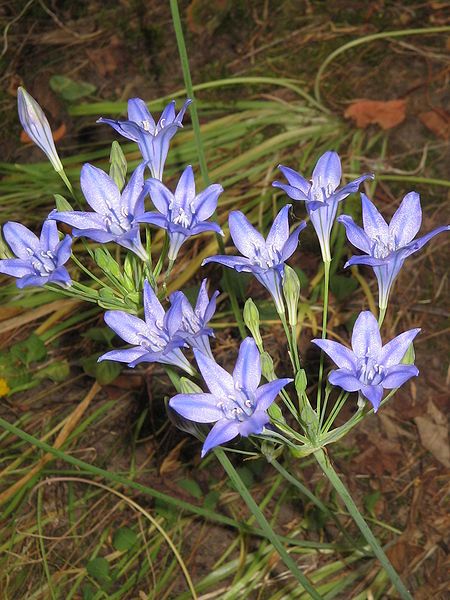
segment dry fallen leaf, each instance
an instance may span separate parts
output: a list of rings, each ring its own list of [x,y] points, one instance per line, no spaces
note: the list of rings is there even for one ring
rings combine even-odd
[[[180,453],[183,447],[187,441],[187,438],[185,438],[173,448],[165,458],[162,463],[160,469],[160,475],[165,476],[170,474],[176,471],[181,467],[181,463],[179,459]]]
[[[417,416],[414,420],[418,429],[421,442],[424,447],[433,454],[435,458],[448,468],[450,467],[450,449],[448,437],[448,425],[446,416],[437,408],[430,399],[427,405],[427,414],[424,416]]]
[[[421,122],[438,137],[447,140],[450,138],[450,114],[442,108],[436,108],[434,110],[423,112],[418,115]]]
[[[344,114],[345,118],[350,118],[354,120],[358,128],[364,128],[371,124],[377,124],[384,130],[392,128],[401,123],[406,118],[406,101],[401,99],[388,101],[379,101],[363,99],[354,102],[347,108]]]

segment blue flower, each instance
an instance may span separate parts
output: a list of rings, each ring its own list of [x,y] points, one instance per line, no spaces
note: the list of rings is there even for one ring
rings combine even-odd
[[[104,317],[106,324],[122,339],[134,347],[110,351],[101,356],[97,361],[110,360],[127,363],[131,368],[142,362],[157,362],[177,366],[190,374],[196,374],[190,364],[181,352],[180,347],[184,345],[184,341],[177,333],[181,326],[182,315],[175,302],[166,314],[151,286],[146,279],[144,283],[143,301],[144,309],[144,320],[123,311],[106,311]]]
[[[30,138],[46,155],[52,164],[53,168],[58,172],[63,172],[63,167],[56,150],[50,126],[46,116],[40,106],[36,101],[23,87],[19,87],[17,92],[18,108],[18,113],[20,121],[24,130]]]
[[[253,338],[246,338],[241,344],[237,361],[232,376],[215,362],[200,351],[193,349],[199,369],[211,393],[178,394],[169,401],[170,407],[187,419],[199,423],[215,423],[203,444],[202,457],[211,449],[227,442],[238,435],[246,437],[252,434],[260,434],[270,419],[266,411],[283,387],[293,379],[278,379],[260,386],[261,372],[260,355]]]
[[[96,122],[109,124],[123,136],[137,143],[144,160],[148,165],[153,177],[162,180],[163,171],[169,148],[170,141],[182,124],[183,117],[188,106],[192,101],[188,98],[177,115],[175,111],[175,101],[170,102],[164,109],[157,124],[149,111],[145,102],[138,98],[128,100],[128,120],[123,121],[101,118]]]
[[[312,342],[321,348],[336,364],[339,368],[330,372],[329,382],[349,392],[360,391],[362,395],[370,401],[376,413],[382,398],[384,389],[393,389],[399,387],[412,377],[418,375],[418,369],[414,365],[400,364],[410,345],[421,329],[412,329],[399,335],[383,346],[380,335],[377,321],[371,312],[365,311],[360,313],[354,325],[352,336],[352,350],[337,342],[315,338]]]
[[[350,194],[356,192],[363,181],[367,179],[373,179],[373,174],[365,174],[339,189],[342,173],[340,158],[336,152],[327,151],[319,159],[313,171],[311,182],[307,181],[297,172],[290,168],[280,165],[280,169],[288,181],[288,185],[275,181],[272,185],[284,190],[291,199],[298,201],[304,201],[309,216],[319,240],[323,262],[331,262],[330,239],[331,231],[336,215],[338,204]]]
[[[65,286],[71,285],[71,279],[67,270],[63,265],[68,261],[71,255],[72,238],[67,234],[60,242],[56,221],[48,219],[43,223],[40,239],[22,224],[15,222],[7,222],[3,227],[3,234],[4,238],[17,258],[0,260],[0,272],[17,278],[16,286],[21,289],[27,286],[42,286],[48,283],[53,283]]]
[[[209,336],[214,336],[213,330],[207,326],[209,322],[214,314],[216,307],[216,299],[219,294],[219,291],[214,292],[210,300],[207,292],[207,279],[203,279],[201,285],[194,310],[183,292],[179,291],[175,292],[170,295],[171,304],[176,306],[175,310],[181,311],[181,326],[177,333],[191,348],[195,348],[202,352],[213,359],[209,341]]]
[[[144,261],[148,260],[147,254],[142,246],[137,218],[144,213],[144,196],[142,192],[144,183],[143,177],[145,166],[144,164],[139,165],[132,175],[122,194],[113,179],[103,171],[89,164],[85,164],[81,171],[81,188],[88,203],[95,212],[70,211],[59,212],[55,210],[50,214],[51,218],[66,223],[74,228],[72,232],[74,237],[84,236],[101,243],[113,241],[137,254]]]
[[[222,186],[215,184],[209,186],[196,196],[195,183],[192,167],[188,165],[180,177],[174,194],[158,179],[150,179],[145,182],[145,190],[149,192],[153,203],[159,212],[148,212],[138,218],[140,223],[149,223],[167,230],[170,242],[168,257],[170,261],[174,261],[183,242],[189,237],[208,231],[213,231],[223,235],[222,231],[217,223],[205,221],[212,215],[216,209],[219,195],[223,192]]]
[[[382,310],[386,309],[391,288],[406,258],[423,247],[427,242],[440,232],[449,230],[450,226],[442,226],[419,238],[413,239],[419,230],[422,222],[422,214],[419,194],[415,192],[410,192],[404,198],[401,204],[393,216],[389,226],[368,197],[361,193],[364,229],[356,225],[350,216],[342,215],[337,220],[345,225],[348,240],[355,246],[367,254],[351,257],[344,267],[359,264],[372,266],[378,281],[379,291],[379,305]]]
[[[289,236],[289,226],[288,215],[291,205],[285,205],[276,217],[266,240],[251,224],[241,211],[231,211],[229,218],[229,227],[231,236],[236,247],[245,257],[220,255],[207,258],[203,261],[203,265],[212,262],[216,262],[240,272],[251,272],[261,284],[265,286],[273,297],[278,313],[284,313],[282,286],[285,262],[293,253],[297,247],[299,233],[306,225],[303,221]]]

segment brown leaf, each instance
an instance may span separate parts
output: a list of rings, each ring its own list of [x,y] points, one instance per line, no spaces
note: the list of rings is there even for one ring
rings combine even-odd
[[[421,122],[438,137],[448,140],[450,137],[450,114],[442,108],[437,108],[430,111],[423,112],[418,115]]]
[[[433,454],[436,459],[449,469],[450,465],[450,448],[448,438],[448,425],[446,417],[435,405],[430,399],[427,405],[427,415],[415,417],[414,420],[418,429],[422,445]]]
[[[163,461],[160,468],[160,475],[163,476],[167,475],[176,471],[180,468],[181,464],[179,460],[180,453],[183,447],[187,441],[187,438],[185,438],[174,447]]]
[[[392,128],[401,123],[405,119],[406,113],[406,101],[401,99],[388,101],[378,101],[363,99],[354,102],[347,108],[344,114],[345,118],[350,118],[354,120],[357,127],[364,128],[371,124],[377,124],[384,130]]]

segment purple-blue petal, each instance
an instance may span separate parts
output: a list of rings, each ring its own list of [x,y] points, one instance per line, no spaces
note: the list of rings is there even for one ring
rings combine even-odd
[[[192,421],[199,423],[211,423],[217,421],[223,417],[223,411],[217,407],[218,401],[213,394],[207,393],[193,393],[189,394],[179,394],[173,397],[169,402],[170,407],[184,417]]]
[[[111,329],[125,341],[131,344],[139,346],[140,343],[148,330],[146,323],[138,317],[122,311],[111,310],[105,312],[104,319],[109,328]]]
[[[72,240],[71,236],[67,235],[58,243],[55,250],[56,258],[56,263],[58,267],[64,265],[69,259],[71,255]]]
[[[232,211],[229,216],[229,227],[231,236],[236,247],[245,257],[251,258],[255,256],[255,249],[265,248],[265,241],[263,237],[251,224],[242,212],[238,211]]]
[[[361,193],[363,219],[364,229],[369,238],[374,240],[378,238],[388,243],[389,228],[385,220],[375,206],[365,194]]]
[[[96,123],[106,124],[110,125],[114,129],[120,134],[126,138],[131,140],[135,142],[139,142],[145,133],[143,129],[138,125],[131,121],[120,121],[111,119],[99,118]]]
[[[306,222],[301,222],[294,230],[290,235],[287,240],[282,250],[281,255],[281,262],[287,261],[297,248],[298,244],[298,238],[300,233],[306,226]]]
[[[144,312],[145,320],[148,325],[155,323],[162,323],[164,319],[165,312],[162,306],[149,282],[146,279],[144,282],[143,300]]]
[[[330,196],[336,190],[340,183],[342,174],[341,163],[340,159],[337,153],[333,151],[327,151],[318,160],[312,174],[313,188],[324,189],[326,193],[326,196]]]
[[[129,215],[135,217],[143,213],[144,209],[144,203],[145,193],[143,193],[144,179],[144,172],[146,167],[145,163],[140,163],[131,176],[129,181],[123,190],[121,196],[121,208],[127,211]]]
[[[370,356],[375,359],[379,357],[381,352],[382,344],[377,320],[373,314],[369,311],[362,311],[356,320],[354,324],[351,341],[353,353],[359,358]]]
[[[213,360],[203,355],[200,351],[194,350],[194,354],[200,371],[211,393],[218,399],[228,399],[229,396],[235,393],[233,377]]]
[[[255,395],[257,407],[257,411],[266,411],[272,403],[283,388],[294,380],[287,378],[282,379],[277,379],[264,384],[257,389]]]
[[[38,237],[22,224],[9,221],[3,225],[3,235],[5,240],[13,252],[17,257],[25,260],[28,259],[33,252],[29,251],[37,251],[41,245]]]
[[[357,359],[354,353],[347,347],[337,342],[331,340],[317,339],[313,339],[312,342],[324,351],[333,361],[339,368],[347,369],[347,370],[355,372],[357,367]]]
[[[259,351],[253,338],[247,336],[240,345],[238,356],[233,373],[233,379],[237,388],[252,392],[255,392],[261,379],[261,364]]]
[[[217,446],[224,444],[234,438],[239,434],[239,423],[236,421],[232,421],[225,419],[220,419],[213,427],[206,438],[202,449],[201,456],[204,457],[208,451]]]
[[[372,242],[368,237],[366,233],[362,228],[355,224],[353,218],[346,215],[342,215],[337,218],[337,221],[343,224],[346,230],[346,234],[349,241],[357,248],[368,254],[370,254]]]
[[[244,437],[254,434],[262,434],[265,425],[269,423],[270,419],[266,411],[257,409],[250,417],[239,423],[239,434]]]
[[[446,231],[450,231],[450,225],[446,225],[437,228],[421,237],[414,240],[404,247],[404,258],[414,253],[419,250],[435,236],[442,232]]]
[[[275,218],[266,239],[266,246],[275,250],[281,253],[289,237],[289,211],[292,205],[285,205],[279,212]]]
[[[112,178],[102,170],[90,164],[84,164],[81,170],[80,183],[83,194],[87,202],[93,210],[101,215],[107,215],[111,212],[111,208],[120,212],[121,204],[121,197],[119,189]]]
[[[417,334],[420,332],[420,328],[416,328],[405,332],[395,337],[383,347],[380,356],[380,363],[385,367],[391,367],[399,364],[400,363]]]
[[[151,131],[154,131],[156,125],[154,120],[146,104],[142,99],[138,98],[132,98],[128,100],[128,120],[137,123],[141,127],[143,127],[143,123],[147,123]]]
[[[331,371],[328,378],[329,382],[333,385],[338,386],[345,390],[349,392],[357,391],[361,389],[363,385],[361,381],[355,376],[354,372],[350,371],[346,369],[339,369]]]
[[[382,399],[383,393],[383,387],[380,385],[363,385],[361,388],[362,395],[366,397],[370,402],[373,406],[374,412],[377,412]]]
[[[48,219],[43,223],[40,238],[40,244],[43,249],[46,250],[54,251],[56,247],[59,243],[59,236],[56,221],[52,219]]]
[[[217,183],[210,185],[196,196],[194,204],[195,204],[195,213],[199,221],[203,221],[209,218],[216,211],[219,196],[223,191],[223,187]]]
[[[191,214],[191,203],[193,203],[195,196],[195,180],[192,166],[188,165],[184,170],[180,177],[174,193],[176,204],[182,207],[187,214]]]
[[[415,365],[397,365],[389,368],[386,372],[384,377],[382,381],[382,385],[384,389],[392,389],[397,388],[404,384],[408,380],[412,377],[418,375],[419,371]]]
[[[389,226],[389,235],[391,239],[395,240],[396,247],[401,247],[411,242],[419,230],[422,222],[422,213],[419,194],[413,191],[405,195],[399,207],[391,219]]]
[[[121,349],[109,351],[102,355],[98,358],[98,362],[101,362],[105,360],[109,360],[119,362],[130,364],[138,359],[146,353],[146,350],[142,348],[128,348],[126,349]]]
[[[29,261],[16,258],[11,259],[6,259],[0,260],[0,273],[11,276],[19,278],[25,276],[34,274],[34,269]]]
[[[217,255],[215,256],[209,257],[203,260],[202,265],[203,266],[212,262],[221,264],[228,267],[237,269],[238,267],[242,270],[252,271],[252,264],[248,258],[236,256]]]
[[[154,178],[146,180],[145,184],[145,189],[149,194],[152,201],[157,210],[163,215],[168,216],[169,214],[169,208],[175,201],[174,195],[172,193],[160,180]]]

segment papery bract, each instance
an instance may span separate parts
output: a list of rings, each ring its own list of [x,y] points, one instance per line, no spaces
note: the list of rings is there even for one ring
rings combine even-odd
[[[209,186],[196,196],[194,175],[192,167],[188,165],[180,177],[174,194],[158,179],[150,179],[145,182],[145,189],[149,194],[158,212],[148,212],[138,218],[139,222],[152,224],[167,230],[170,242],[168,257],[170,261],[174,261],[183,242],[190,237],[208,231],[213,231],[223,235],[222,231],[217,223],[206,221],[216,210],[219,195],[223,192],[222,186],[215,184]]]
[[[203,261],[203,265],[214,262],[233,268],[239,272],[251,272],[261,284],[272,294],[278,313],[284,313],[284,307],[282,289],[282,279],[286,260],[292,255],[298,244],[298,237],[301,230],[307,225],[303,222],[294,229],[293,233],[289,234],[289,224],[288,215],[291,205],[287,205],[280,210],[274,221],[266,240],[251,224],[241,211],[231,211],[229,218],[230,234],[237,249],[242,253],[245,257],[220,255],[207,258]]]
[[[0,260],[0,272],[17,278],[16,284],[19,289],[28,286],[42,286],[48,283],[54,283],[64,286],[71,286],[71,279],[67,270],[63,265],[70,259],[72,239],[68,234],[60,241],[55,220],[47,219],[43,224],[40,238],[23,225],[16,222],[7,222],[3,227],[3,234],[4,238],[17,258]]]
[[[192,101],[188,98],[177,115],[175,111],[175,101],[170,102],[164,109],[157,124],[143,100],[138,98],[128,100],[128,120],[123,121],[101,118],[96,122],[109,124],[123,136],[137,143],[145,163],[147,163],[154,178],[162,180],[164,167],[168,152],[171,139],[182,125],[182,121],[187,107]]]
[[[393,216],[389,225],[366,195],[361,193],[364,229],[355,224],[351,216],[344,215],[338,216],[338,221],[344,224],[349,242],[367,254],[351,257],[344,267],[359,264],[364,264],[373,267],[379,285],[379,305],[381,309],[385,310],[388,304],[389,295],[393,284],[406,258],[420,249],[437,234],[450,229],[450,226],[442,226],[419,238],[413,239],[419,230],[422,222],[422,214],[419,194],[415,192],[409,192],[403,199],[401,204]]]
[[[353,346],[351,350],[342,344],[331,340],[315,339],[311,341],[321,348],[336,364],[339,368],[330,372],[329,382],[349,392],[358,391],[372,403],[375,413],[378,409],[383,395],[383,389],[391,389],[399,387],[413,376],[417,376],[419,371],[414,365],[401,363],[409,347],[420,329],[412,329],[399,335],[383,346],[377,321],[371,312],[363,310],[358,317],[354,325],[351,342]]]
[[[170,296],[171,303],[176,306],[172,310],[178,310],[181,314],[181,326],[177,333],[191,348],[195,348],[202,352],[213,359],[209,341],[209,336],[214,336],[212,329],[207,326],[209,322],[214,314],[216,307],[216,299],[219,294],[218,290],[212,294],[211,299],[209,299],[207,289],[207,279],[203,279],[201,285],[194,310],[189,301],[183,292],[179,291],[172,293]]]
[[[194,374],[192,367],[179,349],[186,343],[177,333],[181,326],[181,312],[175,302],[167,312],[165,312],[154,291],[146,279],[144,283],[143,299],[144,311],[144,320],[123,311],[112,310],[105,312],[104,318],[106,323],[116,334],[134,347],[124,349],[112,350],[102,355],[98,361],[109,360],[127,363],[131,368],[142,362],[157,362],[177,366],[190,374]]]
[[[74,237],[83,236],[101,243],[114,242],[132,251],[145,261],[149,259],[141,242],[138,219],[144,212],[143,176],[145,168],[144,164],[139,165],[134,172],[125,188],[121,193],[113,179],[102,170],[89,164],[85,164],[81,171],[81,187],[87,202],[95,212],[69,211],[59,212],[55,210],[50,214],[51,218],[65,223],[73,227],[72,233]]]
[[[238,435],[246,437],[252,434],[261,434],[269,420],[267,410],[283,387],[293,380],[288,378],[275,380],[260,386],[261,372],[260,355],[253,338],[246,338],[241,344],[237,361],[232,375],[226,371],[213,360],[194,348],[195,355],[199,369],[209,389],[209,393],[178,394],[169,401],[170,407],[189,420],[200,423],[215,423],[203,444],[202,457],[211,449],[229,441]]]
[[[336,152],[327,151],[319,159],[313,171],[311,182],[303,178],[299,173],[288,167],[278,165],[281,171],[288,181],[288,185],[277,181],[273,182],[273,186],[283,189],[291,199],[305,202],[306,208],[319,240],[323,261],[327,262],[331,261],[330,239],[331,231],[336,215],[338,204],[350,194],[356,192],[363,181],[369,178],[373,178],[373,174],[365,174],[339,189],[342,173],[340,158]]]
[[[24,130],[30,138],[46,155],[50,161],[56,172],[63,172],[63,167],[57,152],[48,120],[40,106],[37,102],[23,87],[19,87],[17,92],[18,108],[18,113],[20,121]]]

